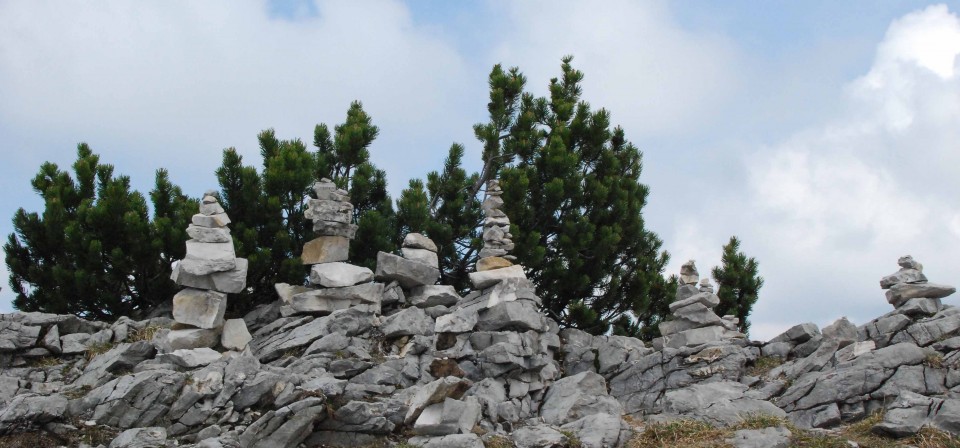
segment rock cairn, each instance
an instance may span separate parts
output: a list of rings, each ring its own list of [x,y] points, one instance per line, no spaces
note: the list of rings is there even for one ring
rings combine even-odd
[[[900,268],[896,273],[883,277],[880,281],[881,288],[887,290],[886,295],[887,301],[903,314],[920,314],[931,315],[939,312],[942,308],[941,299],[956,292],[956,288],[952,286],[929,283],[923,272],[923,265],[915,260],[909,255],[898,258],[898,264]]]
[[[251,337],[241,319],[224,320],[228,293],[239,293],[245,288],[248,264],[246,259],[236,257],[229,227],[230,219],[218,202],[215,191],[207,191],[202,198],[198,213],[192,217],[192,222],[186,229],[190,239],[186,243],[186,254],[183,260],[178,261],[173,268],[171,279],[184,288],[174,296],[172,312],[176,326],[165,335],[164,351],[188,350],[214,347],[219,341],[224,348],[231,350],[241,350],[245,348]]]
[[[337,188],[335,183],[329,179],[324,178],[312,185],[316,198],[309,198],[305,217],[312,220],[316,237],[304,245],[301,257],[302,263],[311,266],[309,277],[310,286],[291,285],[280,283],[274,285],[284,305],[280,307],[282,315],[301,314],[327,315],[335,311],[358,306],[373,312],[379,312],[384,285],[373,281],[375,277],[370,269],[348,263],[350,241],[355,237],[357,225],[352,224],[354,206],[350,203],[347,191]]]
[[[514,248],[509,219],[501,209],[503,205],[502,192],[498,180],[489,180],[486,186],[485,198],[481,205],[485,216],[483,226],[483,247],[479,254],[479,259],[476,265],[476,271],[484,271],[508,267],[517,259],[508,253]]]
[[[720,317],[713,312],[713,308],[721,303],[719,297],[714,294],[713,286],[706,277],[701,282],[693,259],[682,265],[675,301],[668,305],[674,319],[658,324],[662,336],[653,342],[655,347],[679,348],[686,346],[694,346],[727,338],[744,338],[745,336],[737,331],[738,319],[733,316]]]

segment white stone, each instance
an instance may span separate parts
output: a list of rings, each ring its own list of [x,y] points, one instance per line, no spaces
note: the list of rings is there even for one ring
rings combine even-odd
[[[252,337],[249,332],[243,319],[230,319],[225,321],[223,328],[223,333],[221,336],[221,345],[228,350],[242,351],[252,339]]]
[[[449,307],[455,305],[461,298],[454,287],[449,285],[425,285],[412,288],[410,297],[407,297],[407,302],[413,305],[423,308],[427,308],[440,305]]]
[[[195,225],[202,227],[217,228],[224,227],[232,222],[226,213],[222,213],[220,214],[211,215],[197,214],[193,215],[191,222]]]
[[[424,249],[433,252],[438,252],[438,249],[435,243],[430,239],[419,233],[408,233],[405,237],[401,247],[405,248]]]
[[[204,275],[195,275],[185,272],[180,262],[175,263],[171,274],[171,278],[177,285],[194,288],[215,290],[226,293],[241,293],[246,287],[246,282],[249,262],[244,258],[235,258],[235,268],[227,271],[215,272]]]
[[[221,353],[207,347],[192,349],[179,349],[167,354],[163,355],[164,359],[180,366],[190,369],[207,365],[221,358]]]
[[[345,287],[373,281],[374,275],[370,269],[363,267],[354,265],[344,262],[332,262],[313,265],[310,272],[310,283],[326,287]]]
[[[181,349],[189,349],[215,346],[219,340],[220,329],[210,329],[188,328],[184,329],[171,330],[163,335],[162,340],[158,342],[158,348],[162,348],[162,351],[169,352]]]
[[[224,323],[223,318],[227,304],[227,295],[216,291],[187,288],[177,293],[173,299],[173,317],[176,322],[200,328],[209,329],[221,327]]]
[[[236,268],[236,254],[232,243],[205,243],[195,240],[188,240],[186,243],[186,257],[180,262],[181,268],[184,272],[194,275],[204,275],[216,272],[230,271]]]
[[[521,265],[515,265],[509,267],[493,270],[469,273],[469,278],[475,289],[484,289],[494,285],[504,280],[511,279],[527,279]]]
[[[401,249],[403,257],[409,260],[426,264],[434,268],[439,268],[439,261],[437,253],[425,249],[405,248],[407,247]]]
[[[232,242],[232,239],[230,229],[225,227],[217,228],[203,227],[191,224],[186,229],[188,235],[195,240],[206,243],[221,243]]]

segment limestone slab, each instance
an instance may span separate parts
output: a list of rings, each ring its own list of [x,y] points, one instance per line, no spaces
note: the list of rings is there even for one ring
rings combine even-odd
[[[301,256],[302,263],[306,265],[344,261],[348,260],[349,250],[349,239],[341,236],[321,236],[310,241],[305,244]]]
[[[180,323],[200,328],[207,329],[222,327],[223,319],[227,304],[227,295],[216,291],[187,288],[177,293],[173,299],[173,314],[174,320]]]

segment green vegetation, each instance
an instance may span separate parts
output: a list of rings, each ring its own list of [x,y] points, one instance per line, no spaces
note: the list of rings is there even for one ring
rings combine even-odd
[[[720,304],[714,309],[719,316],[733,315],[739,318],[739,331],[747,335],[749,329],[748,317],[758,298],[759,291],[763,285],[763,278],[758,275],[758,263],[753,257],[748,258],[739,250],[740,240],[734,235],[723,248],[722,266],[712,268],[712,274],[718,285],[717,295],[720,299]]]

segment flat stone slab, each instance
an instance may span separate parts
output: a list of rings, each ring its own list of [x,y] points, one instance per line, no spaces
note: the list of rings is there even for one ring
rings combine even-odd
[[[183,367],[192,369],[198,367],[204,366],[220,359],[221,354],[215,350],[207,347],[192,349],[181,349],[162,355],[162,358],[167,361]]]
[[[419,233],[408,233],[403,240],[402,247],[407,248],[424,249],[436,253],[438,249],[435,243],[427,237]]]
[[[435,306],[451,306],[456,305],[461,298],[454,287],[449,285],[426,285],[413,288],[410,295],[407,299],[408,303],[421,308],[427,308]]]
[[[306,265],[344,261],[348,260],[349,250],[349,239],[341,236],[321,236],[310,241],[305,244],[301,256],[302,263]]]
[[[505,280],[510,279],[527,279],[521,265],[513,265],[506,268],[469,273],[469,278],[475,289],[485,289]]]
[[[890,287],[886,294],[887,302],[898,308],[910,299],[917,298],[923,298],[940,299],[951,295],[956,292],[956,288],[952,286],[932,283],[900,283]]]
[[[310,272],[310,283],[330,288],[352,286],[373,281],[374,275],[370,269],[343,262],[326,263],[313,265]]]
[[[223,332],[221,336],[221,345],[228,350],[242,351],[253,338],[249,332],[243,319],[230,319],[225,321],[223,328]]]
[[[383,283],[365,283],[359,285],[337,288],[325,288],[310,290],[293,295],[290,300],[290,306],[297,312],[325,314],[355,306],[368,305],[374,307],[378,312],[384,287]]]
[[[177,293],[173,299],[173,317],[176,322],[200,328],[207,329],[217,328],[223,325],[223,319],[227,304],[227,295],[216,291],[187,288]]]
[[[241,293],[246,287],[246,282],[249,262],[244,258],[235,258],[235,268],[227,271],[215,272],[203,275],[196,275],[186,272],[182,267],[182,263],[177,263],[171,274],[171,278],[177,285],[194,288],[214,290],[226,293]]]
[[[420,262],[435,268],[439,268],[439,261],[437,253],[426,249],[406,248],[406,247],[401,249],[403,257],[409,260]]]
[[[188,240],[186,243],[186,257],[179,263],[184,272],[194,275],[204,275],[212,273],[232,270],[236,268],[236,255],[232,243],[206,243],[195,240]]]

